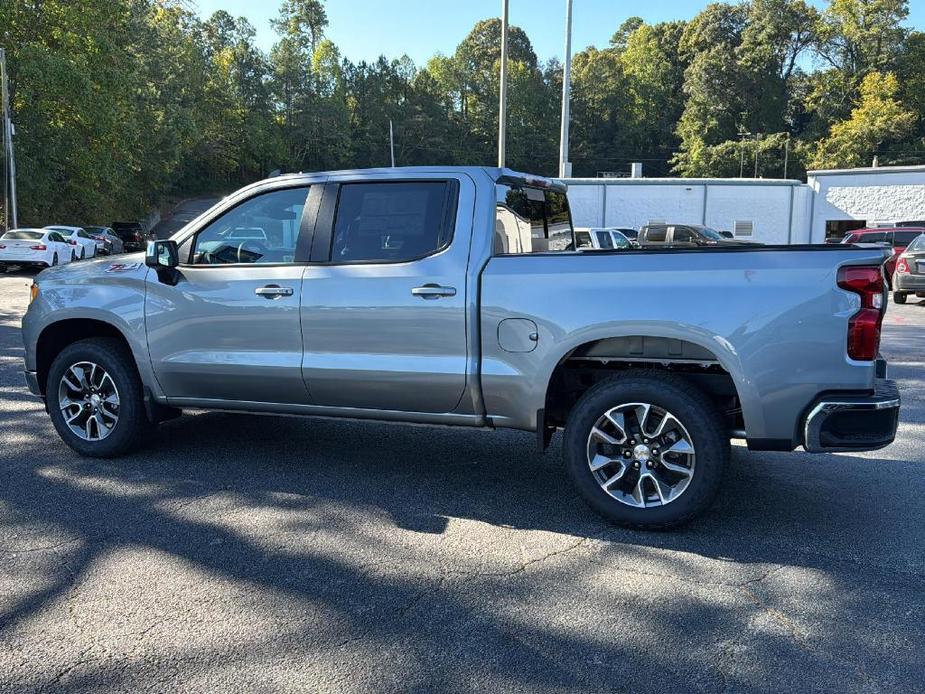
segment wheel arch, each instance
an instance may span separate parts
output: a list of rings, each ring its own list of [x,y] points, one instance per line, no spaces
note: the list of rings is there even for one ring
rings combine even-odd
[[[133,353],[129,341],[118,327],[104,320],[83,317],[62,319],[49,324],[43,328],[36,343],[36,370],[40,391],[47,395],[47,378],[51,365],[56,357],[69,345],[84,339],[99,337],[109,337],[119,340],[125,347],[129,354]]]
[[[680,334],[675,331],[646,330],[615,334],[606,334],[578,340],[564,348],[546,377],[542,410],[538,412],[537,430],[542,445],[546,444],[553,430],[563,425],[578,398],[589,388],[601,380],[634,369],[658,369],[674,372],[688,379],[717,401],[735,401],[728,424],[730,431],[749,428],[758,424],[761,418],[760,409],[756,409],[753,389],[731,344],[717,336],[702,336],[694,332]]]

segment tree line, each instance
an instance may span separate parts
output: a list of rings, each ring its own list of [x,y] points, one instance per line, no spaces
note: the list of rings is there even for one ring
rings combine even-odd
[[[495,163],[501,28],[497,18],[478,22],[451,54],[438,54],[419,67],[406,56],[353,63],[326,36],[328,21],[323,0],[283,0],[273,26],[278,38],[268,54],[257,47],[253,25],[222,10],[202,20],[184,0],[16,0],[0,4],[0,43],[7,48],[16,136],[21,221],[27,223],[96,222],[137,215],[167,199],[228,190],[271,173],[389,165],[389,119],[394,123],[397,165]],[[573,56],[571,154],[574,176],[626,170],[631,161],[642,161],[649,176],[753,176],[772,177],[802,175],[807,169],[882,164],[925,163],[925,33],[907,28],[908,0],[832,0],[820,11],[803,0],[750,0],[711,4],[691,20],[650,24],[633,17],[617,25],[607,47],[590,47]],[[540,61],[523,29],[510,27],[508,166],[540,174],[556,175],[562,70],[558,60]]]

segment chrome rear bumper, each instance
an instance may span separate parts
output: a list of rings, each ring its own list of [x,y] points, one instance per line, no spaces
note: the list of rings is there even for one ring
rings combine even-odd
[[[887,446],[895,439],[900,405],[900,395],[895,382],[884,378],[876,378],[874,395],[862,396],[823,396],[814,404],[806,418],[804,426],[804,448],[810,452],[862,451],[875,450]]]

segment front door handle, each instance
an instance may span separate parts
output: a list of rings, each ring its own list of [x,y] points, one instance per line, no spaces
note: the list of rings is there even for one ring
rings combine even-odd
[[[427,299],[436,299],[442,297],[451,297],[456,295],[456,289],[453,287],[442,286],[435,284],[426,284],[422,286],[413,288],[411,291],[412,295]]]
[[[281,287],[277,285],[266,285],[268,286],[260,287],[255,289],[255,294],[268,299],[273,299],[285,296],[292,296],[294,292],[292,288],[288,287]]]

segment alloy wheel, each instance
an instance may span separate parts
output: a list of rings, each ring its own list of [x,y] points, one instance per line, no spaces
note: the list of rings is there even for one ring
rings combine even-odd
[[[693,477],[695,465],[695,451],[692,438],[682,423],[668,411],[652,404],[635,402],[618,405],[610,409],[599,418],[591,429],[587,442],[587,463],[594,477],[603,491],[616,500],[629,506],[640,508],[662,506],[676,500],[688,487]]]
[[[70,366],[61,377],[58,388],[59,407],[66,424],[75,435],[86,441],[98,441],[104,439],[111,434],[119,420],[120,403],[118,390],[111,376],[98,364],[88,361],[81,361]]]

